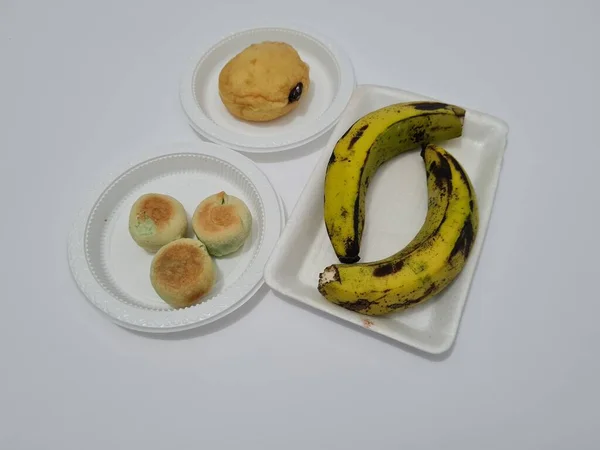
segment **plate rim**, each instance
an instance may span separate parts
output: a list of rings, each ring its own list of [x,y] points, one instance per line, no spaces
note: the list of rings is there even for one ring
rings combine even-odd
[[[480,240],[477,260],[473,268],[473,273],[466,289],[465,296],[458,306],[460,312],[452,331],[443,342],[437,345],[399,335],[386,327],[374,327],[368,324],[368,316],[337,307],[328,308],[315,305],[312,299],[293,290],[281,284],[276,275],[277,270],[276,263],[279,257],[278,252],[281,242],[290,239],[291,230],[298,219],[295,214],[304,202],[308,202],[306,194],[308,189],[314,182],[318,168],[322,166],[330,156],[328,149],[330,144],[341,131],[341,119],[327,144],[319,151],[322,151],[302,191],[299,196],[294,209],[290,214],[285,228],[282,232],[275,248],[272,252],[265,266],[264,275],[265,282],[273,291],[292,299],[324,314],[330,319],[337,319],[344,325],[367,330],[371,333],[383,336],[397,342],[430,354],[439,355],[449,350],[455,342],[469,294],[489,227],[489,222],[492,214],[504,156],[506,151],[509,129],[508,124],[502,119],[490,114],[466,107],[467,111],[481,115],[495,122],[500,128],[503,141],[500,162],[496,168],[495,181],[495,187],[491,197],[490,212]],[[351,105],[369,92],[383,91],[409,94],[432,100],[436,99],[419,93],[388,86],[373,84],[359,84],[355,90],[344,115]]]
[[[206,325],[227,316],[251,299],[264,283],[264,265],[255,269],[260,275],[254,284],[236,301],[231,305],[205,319],[186,321],[176,324],[160,323],[161,315],[177,313],[183,314],[188,308],[177,310],[161,310],[141,309],[131,306],[105,290],[96,279],[89,266],[85,249],[85,236],[90,217],[96,204],[106,190],[125,174],[136,167],[157,159],[172,156],[195,155],[204,155],[221,160],[240,170],[240,165],[253,168],[252,176],[243,171],[254,185],[261,201],[265,206],[265,216],[270,209],[270,214],[278,214],[278,229],[272,238],[271,247],[266,249],[263,258],[266,263],[284,228],[286,219],[283,201],[266,175],[251,159],[240,153],[211,142],[195,141],[166,144],[155,148],[144,159],[129,163],[119,169],[110,172],[87,196],[83,206],[79,208],[71,225],[67,239],[67,259],[72,279],[85,299],[106,318],[117,325],[132,330],[151,333],[172,333],[191,329]],[[115,315],[109,312],[107,301],[117,308],[124,309],[129,312],[142,311],[144,315],[150,315],[153,319],[134,318],[130,320],[128,314]],[[90,287],[100,292],[101,300],[95,298],[89,294]],[[272,198],[265,200],[265,194]],[[258,178],[260,186],[256,186]]]
[[[337,42],[331,38],[306,27],[290,26],[266,26],[248,27],[225,35],[209,47],[189,58],[179,82],[179,95],[180,103],[188,122],[192,129],[207,139],[211,141],[238,151],[250,153],[272,153],[290,150],[306,145],[329,131],[336,125],[347,106],[357,85],[354,66],[349,56]],[[313,40],[328,50],[339,68],[340,76],[340,88],[327,109],[314,121],[307,126],[311,131],[301,138],[288,138],[284,140],[261,136],[257,137],[252,137],[236,133],[220,126],[213,121],[197,106],[194,95],[193,79],[197,69],[201,62],[226,42],[248,34],[265,31],[272,31],[297,34]],[[250,139],[254,142],[243,142]]]

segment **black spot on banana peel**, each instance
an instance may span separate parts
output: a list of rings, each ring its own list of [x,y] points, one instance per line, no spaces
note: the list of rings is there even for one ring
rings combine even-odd
[[[412,142],[416,145],[424,141],[427,136],[428,136],[428,132],[425,126],[420,126],[422,127],[416,127],[416,128],[412,130],[411,137]]]
[[[438,184],[438,188],[442,188],[443,183],[451,177],[451,171],[449,163],[446,159],[441,159],[438,161],[434,161],[431,163],[430,170],[435,178]],[[448,184],[448,189],[452,190],[452,183]]]
[[[420,110],[425,110],[429,111],[434,110],[445,108],[447,108],[449,105],[445,103],[429,101],[424,101],[426,102],[418,102],[413,105],[415,109]]]
[[[340,305],[341,306],[345,308],[353,311],[360,312],[366,310],[372,305],[375,303],[370,301],[366,299],[358,299],[358,300],[351,302],[341,302]]]
[[[363,136],[364,132],[368,129],[369,125],[365,124],[357,130],[353,136],[350,140],[348,147],[348,150],[351,150],[359,139]]]
[[[393,261],[376,266],[373,270],[373,276],[378,277],[386,276],[397,272],[403,268],[404,262],[403,260],[396,260],[398,261]]]
[[[447,287],[460,273],[465,265],[475,241],[478,228],[478,207],[474,189],[465,171],[454,157],[441,147],[429,144],[422,152],[427,178],[427,185],[429,198],[427,216],[421,228],[412,241],[401,250],[380,261],[330,265],[320,276],[318,290],[327,300],[342,307],[367,315],[377,316],[406,309],[429,300]]]
[[[414,108],[418,110],[423,110],[430,111],[445,108],[452,109],[456,115],[464,117],[466,113],[464,109],[457,106],[439,102],[426,101],[424,102],[417,102],[413,103]]]
[[[353,130],[360,119],[359,119],[353,123],[344,133],[340,138],[341,139],[343,139]]]
[[[462,253],[466,259],[468,257],[473,244],[474,238],[473,224],[470,217],[465,223],[453,247],[449,257],[449,260],[455,257],[458,253]]]
[[[402,302],[392,304],[388,307],[393,310],[406,309],[421,302],[426,299],[437,291],[438,287],[436,284],[431,284],[427,289],[424,294],[417,298],[412,299],[408,299]]]
[[[328,166],[329,165],[333,164],[336,160],[336,156],[335,153],[332,152],[332,153],[328,162]]]
[[[443,141],[459,137],[462,133],[464,110],[455,106],[433,102],[414,102],[391,105],[372,112],[359,119],[337,142],[332,152],[326,171],[324,187],[324,219],[331,244],[340,262],[347,263],[358,262],[365,219],[365,208],[366,192],[373,175],[383,163],[404,152],[430,143]],[[342,215],[344,208],[349,214]]]

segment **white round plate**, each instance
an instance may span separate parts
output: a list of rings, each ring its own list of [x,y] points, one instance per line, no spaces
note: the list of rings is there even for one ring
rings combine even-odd
[[[200,57],[194,59],[182,77],[180,88],[181,103],[192,127],[206,138],[234,149],[247,152],[271,152],[291,149],[305,144],[327,132],[336,123],[349,101],[355,86],[354,70],[348,57],[340,48],[328,39],[291,28],[257,28],[236,33],[220,41]],[[283,117],[264,123],[248,122],[236,118],[229,113],[221,101],[218,91],[218,77],[223,66],[238,53],[251,44],[264,41],[281,41],[292,45],[298,52],[300,56],[310,67],[310,87],[296,109]]]
[[[68,245],[69,264],[75,280],[87,299],[119,325],[133,329],[151,332],[171,332],[192,328],[209,323],[233,311],[251,297],[262,284],[264,266],[280,235],[285,217],[279,197],[263,172],[249,159],[237,152],[211,143],[199,142],[192,144],[182,144],[169,147],[169,153],[155,157],[131,167],[94,195],[90,206],[81,211],[70,233]],[[251,234],[240,251],[226,257],[214,258],[217,268],[217,278],[214,288],[199,304],[183,309],[173,309],[156,294],[150,283],[150,266],[153,255],[136,245],[128,232],[128,215],[133,202],[142,194],[150,192],[165,193],[178,199],[186,209],[190,223],[194,209],[202,199],[221,190],[239,197],[249,206],[253,219]],[[187,237],[194,237],[190,226]]]

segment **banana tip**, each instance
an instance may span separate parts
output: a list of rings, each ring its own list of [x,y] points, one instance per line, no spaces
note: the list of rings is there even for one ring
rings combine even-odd
[[[339,261],[342,263],[346,264],[350,264],[358,262],[360,259],[361,258],[357,255],[355,256],[338,256]]]
[[[451,108],[457,117],[464,118],[466,114],[466,110],[465,109],[458,106],[454,106],[454,104]]]
[[[340,282],[341,280],[339,272],[335,265],[331,265],[324,269],[324,271],[320,273],[319,278],[319,290],[326,285],[332,282]]]

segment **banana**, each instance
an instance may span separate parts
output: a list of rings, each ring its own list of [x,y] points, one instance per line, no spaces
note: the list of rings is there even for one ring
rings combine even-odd
[[[324,218],[330,241],[339,260],[344,263],[353,263],[359,261],[359,253],[365,217],[365,197],[371,177],[383,163],[405,151],[461,136],[465,110],[459,107],[442,103],[427,101],[395,104],[373,111],[355,122],[337,142],[332,152],[326,171],[324,190]]]
[[[421,150],[426,169],[429,204],[425,221],[415,238],[402,250],[384,259],[375,262],[329,265],[319,276],[318,290],[328,300],[347,309],[374,316],[405,309],[424,302],[441,291],[458,276],[464,267],[476,237],[479,223],[477,198],[469,177],[456,159],[442,147],[431,144]]]

